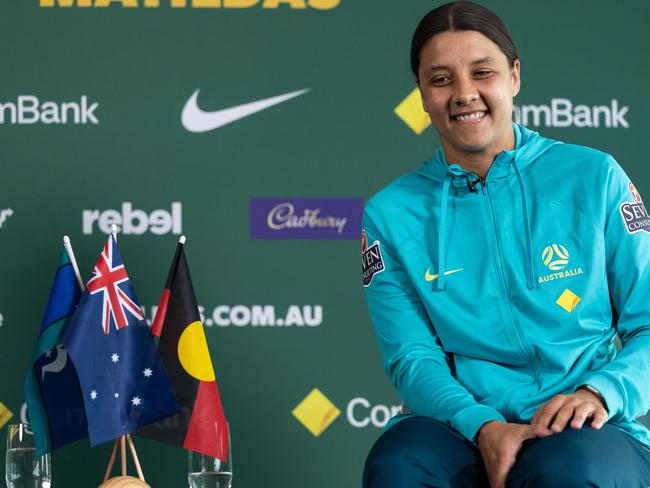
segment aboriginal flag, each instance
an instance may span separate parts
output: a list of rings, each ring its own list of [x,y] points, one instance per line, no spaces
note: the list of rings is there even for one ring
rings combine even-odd
[[[178,446],[214,457],[227,462],[228,442],[228,431],[203,326],[200,317],[192,283],[184,251],[184,245],[179,243],[156,314],[151,334],[160,337],[158,348],[181,409],[178,414],[140,430],[137,435]]]

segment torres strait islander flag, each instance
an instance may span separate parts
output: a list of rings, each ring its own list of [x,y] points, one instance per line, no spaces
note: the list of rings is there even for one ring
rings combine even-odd
[[[218,390],[214,371],[184,251],[184,245],[179,242],[154,321],[151,334],[160,337],[158,348],[181,408],[180,414],[137,431],[141,436],[175,445],[211,456],[225,462],[227,458],[229,438],[226,421]]]
[[[114,237],[110,235],[81,297],[77,308],[63,337],[63,343],[78,373],[86,414],[91,445],[99,444],[129,433],[143,426],[175,414],[179,411],[178,404],[128,276]]]
[[[61,341],[65,330],[77,306],[81,293],[74,269],[67,250],[63,246],[47,306],[41,324],[32,362],[26,376],[24,385],[26,402],[36,445],[36,456],[40,456],[62,446],[87,437],[87,424],[81,390],[76,371]]]

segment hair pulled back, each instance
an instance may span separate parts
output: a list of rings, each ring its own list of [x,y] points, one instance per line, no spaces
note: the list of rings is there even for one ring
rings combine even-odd
[[[419,79],[418,75],[420,63],[420,53],[423,47],[429,39],[438,34],[449,31],[476,31],[484,35],[498,46],[508,60],[510,67],[514,66],[514,61],[519,58],[514,41],[510,33],[500,18],[488,8],[470,1],[458,1],[445,4],[431,11],[422,18],[413,35],[411,46],[411,68],[416,79]]]

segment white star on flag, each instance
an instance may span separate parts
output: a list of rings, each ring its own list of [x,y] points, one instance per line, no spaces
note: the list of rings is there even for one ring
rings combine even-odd
[[[94,390],[92,390],[92,392],[90,394],[91,399],[94,400],[98,397],[96,396],[98,396],[96,391]]]
[[[153,372],[152,371],[150,368],[145,368],[143,371],[143,375],[147,378],[151,377]]]
[[[119,355],[115,353],[111,356],[111,360],[113,363],[117,363],[119,360]]]
[[[115,398],[119,398],[119,393],[115,393],[114,396]]]
[[[53,350],[48,350],[45,354],[46,358],[50,358],[52,354]]]
[[[131,401],[132,405],[137,406],[141,405],[141,399],[137,396],[135,396]]]

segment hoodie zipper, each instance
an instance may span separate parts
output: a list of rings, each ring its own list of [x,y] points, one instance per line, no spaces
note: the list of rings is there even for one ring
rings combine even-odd
[[[522,336],[521,329],[515,318],[507,288],[502,262],[502,255],[499,241],[496,214],[494,209],[493,200],[488,187],[486,179],[480,178],[480,186],[481,190],[480,194],[483,205],[489,213],[493,228],[493,232],[491,233],[492,243],[495,250],[494,258],[498,279],[512,326],[514,341],[517,348],[520,354],[533,368],[536,380],[538,376],[537,369],[535,361],[531,361],[534,353],[526,346]]]

